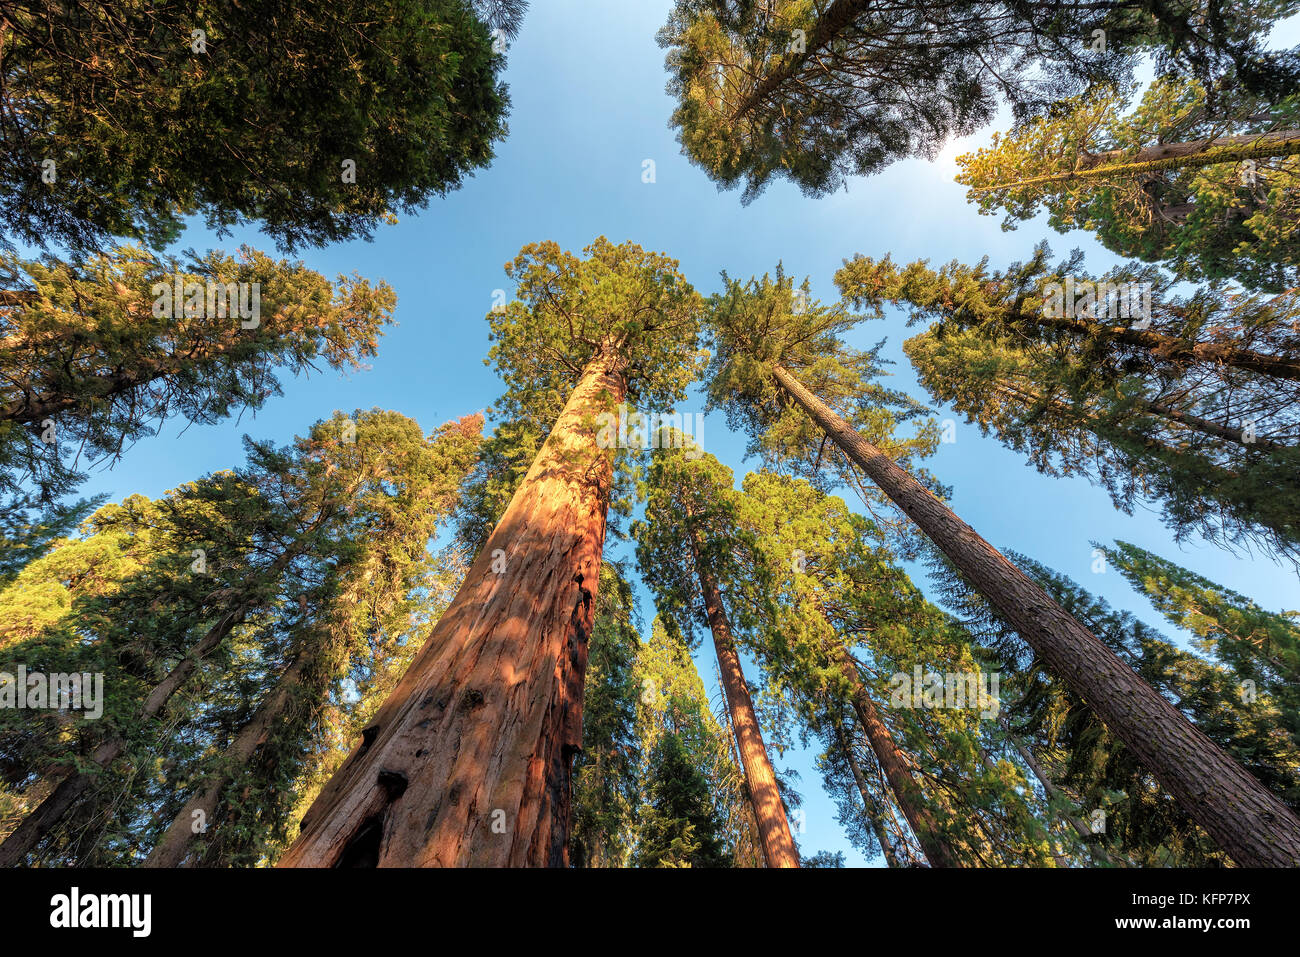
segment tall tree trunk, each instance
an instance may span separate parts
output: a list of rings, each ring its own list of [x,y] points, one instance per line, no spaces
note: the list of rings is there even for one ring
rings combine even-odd
[[[752,802],[748,800],[728,808],[728,823],[735,822],[736,839],[733,856],[734,867],[758,868],[767,866],[763,856],[761,840]],[[740,771],[741,784],[745,785],[743,766],[737,744],[736,734],[730,710],[726,708],[723,713],[727,729],[728,752],[733,766]]]
[[[870,791],[851,745],[845,735],[842,727],[837,721],[834,726],[837,742],[845,757],[864,805],[864,813],[877,839],[888,866],[894,868],[901,866],[884,822],[876,797]]]
[[[285,716],[310,659],[304,650],[297,655],[271,693],[262,703],[223,754],[222,759],[225,770],[204,780],[195,794],[183,807],[146,859],[145,867],[179,867],[185,859],[197,832],[194,827],[200,823],[205,830],[215,816],[222,792],[236,774],[239,767],[247,763],[272,732],[275,724]]]
[[[1043,661],[1088,703],[1185,810],[1241,866],[1300,866],[1300,819],[1150,687],[1101,642],[907,472],[865,439],[781,365],[771,366],[780,386],[931,540],[1010,623]]]
[[[914,775],[912,761],[898,746],[865,687],[855,665],[845,657],[840,657],[840,663],[845,679],[849,682],[852,704],[874,754],[889,783],[898,804],[932,867],[961,867],[960,861],[944,838],[932,813],[925,803]]]
[[[701,563],[697,532],[692,523],[689,528],[693,558],[715,647],[729,714],[760,836],[765,862],[768,867],[799,867],[799,861],[784,808],[731,633],[719,589],[710,572]]]
[[[1254,159],[1281,157],[1300,154],[1300,130],[1291,129],[1259,134],[1248,134],[1176,143],[1159,144],[1142,148],[1130,157],[1124,149],[1079,156],[1079,167],[1073,170],[1033,177],[1024,180],[972,188],[972,192],[977,193],[1035,185],[1107,178],[1115,175],[1132,176],[1178,169],[1190,169]]]
[[[0,845],[0,867],[17,867],[37,845],[87,793],[95,779],[94,773],[73,771],[65,776],[45,798]],[[252,602],[246,601],[222,616],[193,648],[150,693],[139,713],[140,719],[148,719],[158,715],[170,697],[193,672],[204,657],[217,647],[248,612]],[[105,769],[124,752],[127,743],[125,738],[116,735],[99,744],[90,756],[90,762]]]
[[[572,758],[581,747],[583,687],[612,477],[613,451],[598,447],[595,417],[625,399],[625,361],[619,356],[601,354],[588,365],[533,464],[430,637],[363,734],[363,740],[325,786],[303,819],[299,838],[278,863],[287,867],[377,866],[566,866]]]

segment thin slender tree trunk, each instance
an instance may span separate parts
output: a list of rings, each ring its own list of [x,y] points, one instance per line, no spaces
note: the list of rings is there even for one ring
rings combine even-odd
[[[271,733],[275,723],[282,719],[292,703],[295,690],[300,684],[309,660],[307,652],[300,652],[286,670],[274,690],[260,706],[221,756],[227,770],[206,779],[198,791],[183,807],[146,859],[144,866],[155,868],[179,867],[185,859],[197,834],[202,833],[214,818],[222,792],[232,779],[239,766],[245,765]]]
[[[728,822],[736,821],[736,828],[744,834],[738,835],[733,856],[735,866],[753,868],[766,867],[757,822],[754,811],[752,801],[746,801],[728,809]],[[724,709],[723,714],[727,728],[728,753],[735,768],[739,769],[741,784],[745,786],[743,766],[737,744],[736,734],[730,710]]]
[[[1213,165],[1300,154],[1300,130],[1282,130],[1261,134],[1247,134],[1177,143],[1159,144],[1143,148],[1130,157],[1124,150],[1114,150],[1080,157],[1079,166],[1074,170],[1034,177],[1023,180],[971,189],[976,193],[1035,185],[1107,178],[1115,175],[1132,176],[1169,170],[1200,168]]]
[[[1253,446],[1266,449],[1281,448],[1280,444],[1268,439],[1248,440],[1244,430],[1232,428],[1179,409],[1138,396],[1125,396],[1120,399],[1136,411],[1159,417],[1188,427],[1203,434],[1245,446]],[[1043,401],[1041,396],[1031,390],[1020,387],[1004,379],[999,381],[998,389],[1020,400],[1038,403]],[[1054,408],[1077,415],[1091,415],[1087,412],[1054,399],[1050,401]]]
[[[699,561],[700,547],[693,524],[690,528],[692,553],[714,642],[729,713],[761,841],[765,862],[768,867],[799,867],[799,861],[784,808],[731,633],[719,589],[711,574]]]
[[[1043,788],[1049,801],[1063,796],[1060,790],[1046,774],[1030,749],[1024,745],[1016,735],[1012,733],[1005,715],[999,714],[998,720],[1014,749]],[[1105,848],[1091,841],[1092,834],[1089,829],[1077,815],[1066,813],[1065,818],[1074,829],[1093,859],[1113,866],[1113,862]]]
[[[882,817],[892,837],[896,854],[900,861],[900,866],[909,867],[928,867],[923,854],[910,835],[910,828],[899,812],[896,803],[892,801],[886,801],[881,809]],[[890,786],[873,754],[872,774],[881,794],[892,793]]]
[[[860,795],[864,804],[864,812],[881,847],[882,852],[889,867],[894,868],[901,866],[887,831],[875,797],[868,789],[865,778],[841,726],[836,722],[835,731],[838,744],[845,756]]]
[[[854,664],[842,656],[840,663],[844,675],[850,686],[852,704],[873,752],[893,791],[896,802],[906,818],[930,865],[936,868],[961,867],[960,861],[943,837],[933,814],[925,804],[913,772],[913,764],[909,756],[900,749],[868,693]]]
[[[532,466],[430,637],[363,734],[362,742],[324,787],[303,820],[299,838],[278,863],[286,867],[379,866],[566,866],[572,758],[581,747],[583,686],[611,485],[613,451],[598,447],[595,417],[625,399],[625,363],[620,356],[601,354],[588,365]]]
[[[0,845],[0,867],[17,867],[37,845],[87,793],[94,781],[93,772],[74,772],[66,775],[43,800]],[[171,695],[193,672],[201,659],[221,644],[232,628],[243,620],[252,603],[245,601],[221,617],[194,647],[150,693],[138,714],[141,719],[152,718],[160,712]],[[113,736],[96,747],[90,757],[92,763],[105,769],[124,752],[127,742],[122,736]]]
[[[66,773],[44,799],[0,845],[0,867],[16,867],[86,794],[94,779],[93,772]],[[219,618],[204,635],[151,691],[137,715],[143,721],[159,714],[172,696],[194,672],[201,661],[218,647],[256,604],[255,600],[247,598]],[[127,742],[120,736],[114,736],[99,744],[89,757],[93,764],[105,769],[124,752]],[[301,548],[288,548],[280,554],[262,577],[264,581],[275,581],[301,552]],[[316,530],[336,513],[333,506],[323,505],[308,530]]]
[[[1231,428],[1188,412],[1140,397],[1126,397],[1135,409],[1184,425],[1203,434],[1245,446],[1251,446],[1267,449],[1280,448],[1279,444],[1267,439],[1249,439],[1243,429]]]
[[[771,367],[780,386],[934,543],[1009,622],[1045,663],[1088,703],[1185,810],[1241,866],[1300,866],[1300,819],[1150,687],[1101,642],[907,472],[869,442],[778,363]]]
[[[812,30],[805,38],[804,51],[797,53],[788,53],[785,59],[774,69],[765,75],[730,115],[733,121],[746,114],[795,76],[803,63],[832,41],[853,22],[858,15],[871,6],[871,0],[834,0],[825,12],[818,18]]]
[[[1049,824],[1045,829],[1050,852],[1058,867],[1065,868],[1070,867],[1071,862],[1068,856],[1062,849],[1060,843]],[[997,763],[981,745],[979,750],[983,767],[992,775],[997,775]]]
[[[1062,329],[1087,336],[1093,336],[1146,349],[1159,359],[1175,364],[1218,363],[1281,379],[1300,380],[1300,356],[1277,356],[1220,343],[1199,343],[1151,330],[1128,326],[1110,325],[1102,322],[1067,316],[1053,317],[1030,309],[1017,311],[1016,320],[1046,328]]]
[[[93,773],[72,772],[66,774],[47,796],[0,845],[0,867],[17,866],[84,796],[93,782]],[[245,598],[235,607],[221,616],[204,635],[151,691],[137,715],[142,721],[155,717],[163,710],[170,698],[196,670],[201,661],[219,647],[229,634],[258,603],[255,598]],[[91,762],[105,769],[124,752],[127,741],[119,735],[102,742],[90,756]],[[302,553],[301,545],[285,549],[260,577],[265,582],[277,582],[287,567]],[[336,507],[324,502],[306,532],[316,531],[337,513]]]
[[[1114,444],[1120,439],[1126,439],[1152,453],[1175,459],[1180,459],[1192,454],[1173,447],[1157,438],[1136,434],[1122,424],[1110,424],[1103,421],[1100,416],[1085,408],[1067,403],[1057,398],[1047,399],[1031,391],[1003,383],[996,387],[997,391],[1024,405],[1046,403],[1056,412],[1072,420],[1081,427],[1104,441]],[[1204,462],[1202,469],[1221,483],[1240,478],[1237,473],[1210,462]]]

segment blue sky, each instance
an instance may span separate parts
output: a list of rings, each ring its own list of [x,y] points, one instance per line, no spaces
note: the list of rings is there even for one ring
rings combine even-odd
[[[737,193],[722,193],[681,155],[667,122],[672,108],[656,32],[666,19],[669,0],[536,0],[509,54],[510,132],[492,165],[451,196],[379,232],[373,243],[354,242],[298,254],[308,265],[331,277],[340,272],[389,281],[398,295],[396,318],[368,371],[291,380],[255,417],[203,427],[168,421],[157,436],[137,443],[112,471],[93,473],[85,493],[158,495],[207,472],[243,463],[242,434],[285,442],[334,411],[379,406],[412,415],[428,431],[441,422],[491,405],[502,386],[482,360],[488,349],[486,316],[497,288],[512,292],[501,267],[526,243],[550,238],[576,252],[600,234],[616,242],[630,240],[680,259],[682,272],[704,293],[718,291],[720,269],[737,278],[772,270],[779,260],[794,277],[810,276],[815,297],[834,300],[833,272],[852,254],[974,262],[987,254],[996,268],[1023,257],[1045,236],[1058,254],[1078,246],[1097,271],[1117,261],[1086,234],[1057,235],[1038,220],[1004,234],[998,217],[980,216],[954,181],[953,157],[983,143],[995,127],[946,148],[936,162],[906,161],[821,201],[808,199],[784,182],[775,183],[749,207],[741,207]],[[1121,514],[1104,490],[1081,480],[1048,479],[941,407],[937,415],[957,419],[957,442],[942,447],[927,465],[954,490],[953,509],[996,546],[1025,552],[1154,624],[1162,620],[1115,572],[1093,575],[1090,540],[1124,539],[1162,554],[1273,609],[1298,606],[1295,573],[1266,559],[1234,556],[1195,537],[1180,546],[1152,513]],[[843,850],[849,865],[868,863],[846,842],[808,753],[787,754],[779,763],[799,771],[805,804],[804,852]],[[928,402],[901,352],[904,316],[892,311],[885,321],[866,322],[851,341],[860,346],[888,337],[887,356],[897,361],[891,383]],[[727,433],[721,415],[707,418],[703,446],[743,477],[743,439]],[[176,248],[233,248],[244,241],[271,252],[273,243],[251,230],[223,240],[195,227]],[[718,701],[711,647],[696,657],[706,682]],[[643,161],[655,161],[655,183],[642,182]],[[696,394],[681,410],[699,413],[703,403]],[[646,628],[652,610],[642,588]]]

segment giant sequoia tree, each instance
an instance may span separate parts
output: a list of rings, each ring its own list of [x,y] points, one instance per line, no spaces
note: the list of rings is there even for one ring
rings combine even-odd
[[[358,748],[322,792],[305,818],[299,839],[280,862],[287,867],[377,862],[386,865],[563,865],[567,856],[571,762],[581,746],[584,677],[601,563],[616,441],[597,419],[628,400],[664,410],[680,399],[696,368],[700,299],[665,256],[600,238],[579,258],[550,241],[525,247],[507,270],[517,284],[517,299],[489,317],[495,341],[490,355],[519,402],[567,397],[537,456],[427,643],[365,732]]]
[[[7,290],[0,297],[0,490],[31,482],[51,496],[65,491],[77,481],[77,462],[119,455],[127,443],[155,432],[158,422],[177,415],[197,423],[212,423],[242,409],[256,409],[281,390],[277,372],[304,373],[320,361],[336,369],[353,368],[375,353],[378,338],[394,307],[395,297],[389,285],[341,276],[336,284],[299,263],[275,259],[245,247],[236,258],[217,252],[182,260],[127,246],[65,262],[49,257],[35,262],[0,252]]]
[[[23,242],[91,246],[111,236],[133,236],[160,246],[179,234],[183,216],[200,213],[212,229],[257,221],[288,248],[370,236],[378,223],[458,187],[463,177],[491,161],[493,142],[504,134],[505,88],[498,78],[503,65],[486,27],[463,0],[322,0],[260,3],[135,0],[124,4],[24,2],[8,4],[0,25],[0,143],[6,158],[0,176],[0,217]],[[509,30],[517,23],[521,5],[483,0],[483,14]]]
[[[735,282],[717,300],[710,319],[716,348],[710,392],[714,403],[728,406],[757,438],[791,406],[799,408],[934,543],[1043,658],[1047,665],[1092,705],[1112,732],[1124,742],[1202,827],[1241,865],[1292,865],[1300,860],[1300,819],[1131,670],[1117,656],[879,447],[875,446],[801,380],[804,367],[821,375],[842,347],[836,333],[845,327],[842,320],[825,324],[814,336],[803,333],[798,316],[792,318],[790,286]]]
[[[774,176],[786,176],[811,196],[839,188],[850,175],[868,175],[910,155],[932,156],[947,138],[968,134],[992,118],[1001,97],[1025,115],[1102,80],[1121,81],[1128,76],[1137,52],[1153,48],[1165,66],[1217,75],[1235,65],[1253,82],[1276,81],[1285,71],[1270,70],[1256,48],[1256,32],[1290,9],[1289,3],[1265,4],[1263,9],[1206,9],[1200,0],[1162,0],[1158,2],[1018,2],[931,3],[914,0],[832,0],[679,0],[659,40],[668,49],[669,91],[678,100],[672,119],[685,153],[724,189],[745,183],[744,200],[753,199]],[[1187,21],[1200,13],[1196,29]]]
[[[1207,91],[1206,86],[1188,79],[1164,78],[1152,84],[1132,111],[1124,113],[1130,90],[1112,87],[1097,90],[1002,136],[995,135],[990,146],[958,158],[958,182],[968,186],[982,213],[1006,209],[1005,229],[1047,208],[1052,226],[1062,233],[1075,228],[1092,229],[1106,247],[1121,255],[1168,263],[1178,277],[1190,279],[1233,279],[1247,287],[1279,292],[1295,284],[1300,257],[1300,239],[1294,226],[1300,199],[1295,176],[1300,139],[1294,96],[1273,104],[1237,89]]]
[[[1298,546],[1300,435],[1296,321],[1300,300],[1294,295],[1239,295],[1217,285],[1178,297],[1154,268],[1117,269],[1096,278],[1083,273],[1079,255],[1054,267],[1048,264],[1046,246],[1040,246],[1031,260],[999,272],[952,263],[934,271],[921,261],[902,267],[857,256],[836,274],[841,289],[856,300],[878,308],[883,301],[909,306],[914,321],[930,320],[930,328],[904,345],[927,390],[1015,448],[1050,475],[1084,474],[1106,486],[1118,506],[1129,511],[1138,497],[1159,501],[1178,538],[1194,530],[1223,545],[1256,542],[1269,551],[1296,556]]]

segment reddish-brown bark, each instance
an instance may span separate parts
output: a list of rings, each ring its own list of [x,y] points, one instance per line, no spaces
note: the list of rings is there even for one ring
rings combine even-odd
[[[735,648],[720,591],[712,576],[699,560],[700,551],[695,531],[691,528],[691,543],[695,566],[715,647],[729,714],[745,777],[767,867],[799,867],[799,857],[793,841],[784,807],[744,676],[739,656]]]
[[[778,363],[771,370],[784,391],[825,433],[935,544],[1008,621],[1054,672],[1091,705],[1111,731],[1122,740],[1183,808],[1241,866],[1300,866],[1300,819],[1128,667],[1116,655],[920,483],[862,436]]]
[[[854,753],[853,748],[847,739],[842,727],[837,723],[834,728],[839,747],[844,754],[856,786],[863,802],[864,812],[880,845],[884,857],[889,867],[900,867],[901,863],[894,848],[877,801],[869,789],[864,775]]]
[[[961,867],[960,862],[943,837],[937,822],[923,800],[910,757],[900,749],[863,684],[855,666],[850,661],[841,660],[842,671],[849,684],[853,706],[874,754],[892,789],[896,802],[906,818],[931,867]]]
[[[364,733],[362,742],[327,784],[303,820],[299,838],[278,863],[287,867],[380,866],[563,866],[567,863],[570,769],[581,740],[583,682],[601,560],[612,473],[612,451],[598,447],[596,416],[624,399],[627,379],[621,358],[601,354],[588,365],[546,441],[454,599],[414,661]]]

